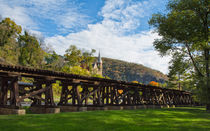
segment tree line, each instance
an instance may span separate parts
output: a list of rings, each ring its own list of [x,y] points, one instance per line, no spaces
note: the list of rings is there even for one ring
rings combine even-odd
[[[45,45],[43,39],[39,38],[25,30],[23,31],[21,26],[16,24],[14,21],[9,18],[5,18],[0,21],[0,62],[4,62],[5,63],[18,65],[31,67],[36,68],[46,69],[50,70],[59,71],[81,75],[89,76],[102,77],[94,72],[92,68],[92,64],[95,60],[95,57],[93,56],[96,51],[93,49],[90,51],[82,49],[77,48],[76,46],[72,45],[68,48],[63,56],[56,54],[57,53]],[[83,68],[82,69],[81,64],[83,64]]]

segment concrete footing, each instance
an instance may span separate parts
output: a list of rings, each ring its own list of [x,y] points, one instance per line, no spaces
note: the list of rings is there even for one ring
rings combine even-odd
[[[87,111],[102,110],[128,110],[143,109],[159,109],[163,107],[160,105],[140,105],[132,106],[126,105],[124,106],[101,106],[103,107],[97,106],[87,106],[83,107],[73,106],[59,106],[61,112],[70,112],[83,111]]]
[[[153,109],[161,109],[162,108],[161,105],[154,105]]]
[[[108,110],[123,110],[123,106],[106,106]]]
[[[123,106],[123,109],[126,110],[135,110],[136,108],[136,106]]]
[[[87,109],[88,111],[101,110],[108,110],[108,108],[106,107],[100,107],[92,106],[88,106]]]
[[[168,105],[161,105],[161,108],[170,108],[170,106]]]
[[[76,106],[68,105],[69,106],[50,107],[52,108],[46,107],[30,107],[29,109],[31,113],[41,114],[50,113],[70,112],[85,111],[105,110],[127,110],[144,109],[156,109],[167,108],[184,107],[193,106],[191,105],[134,105],[136,106],[126,105],[122,106],[120,105],[110,106],[112,105],[104,106],[91,106],[93,105],[85,106]],[[22,115],[26,114],[26,110],[25,109],[21,109],[3,108],[4,107],[0,108],[0,115],[4,115],[13,114]]]
[[[170,105],[170,108],[175,108],[175,105]]]
[[[87,107],[71,106],[59,106],[61,112],[72,112],[83,111],[87,111]]]
[[[154,109],[154,105],[146,105],[146,108],[149,109]]]
[[[0,108],[0,114],[3,115],[15,114],[20,115],[25,115],[26,113],[25,109],[16,109],[4,108]]]
[[[78,106],[59,106],[61,112],[74,112],[78,111]]]
[[[163,107],[160,105],[146,105],[146,108],[149,109],[161,109]]]
[[[87,107],[78,107],[78,111],[87,111]]]
[[[39,114],[46,114],[50,113],[55,114],[56,113],[60,113],[60,108],[56,108],[58,107],[54,108],[55,107],[52,108],[46,107],[48,108],[44,107],[30,107],[29,109],[32,113]]]
[[[146,109],[147,108],[146,105],[138,105],[137,104],[136,109]]]
[[[177,107],[192,107],[194,105],[174,105]]]

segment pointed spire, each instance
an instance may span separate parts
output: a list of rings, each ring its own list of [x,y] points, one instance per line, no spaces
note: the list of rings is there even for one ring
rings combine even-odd
[[[100,49],[99,51],[98,58],[98,62],[96,63],[102,63],[102,60],[100,54]]]

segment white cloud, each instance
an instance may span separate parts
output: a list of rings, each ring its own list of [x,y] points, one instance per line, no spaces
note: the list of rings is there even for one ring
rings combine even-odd
[[[34,18],[42,19],[55,22],[58,29],[63,32],[69,31],[71,29],[75,29],[79,27],[88,25],[88,29],[79,32],[73,33],[68,34],[67,36],[57,35],[45,39],[46,44],[51,44],[58,54],[64,54],[66,49],[71,45],[76,45],[81,48],[101,50],[102,56],[107,57],[124,60],[126,61],[143,64],[144,65],[161,71],[167,74],[169,57],[161,58],[156,51],[154,51],[152,44],[155,38],[160,37],[156,34],[152,34],[152,31],[147,31],[134,34],[131,32],[136,31],[141,24],[141,18],[148,17],[152,13],[151,9],[154,8],[159,1],[155,0],[142,1],[122,0],[106,0],[105,5],[98,14],[103,17],[102,21],[95,24],[86,24],[90,22],[88,16],[84,15],[81,11],[80,5],[75,7],[75,4],[66,0],[22,0],[20,3],[20,0],[0,0],[0,13],[5,17],[10,17],[15,20],[16,23],[21,25],[28,29],[32,30],[31,32],[37,34],[35,35],[41,36],[42,34],[35,30],[40,27],[41,22]]]
[[[50,21],[54,22],[55,26],[55,29],[57,25],[57,29],[62,32],[69,32],[70,29],[75,29],[77,28],[86,26],[90,21],[88,16],[82,13],[81,12],[82,9],[78,5],[76,6],[73,2],[66,0],[22,0],[20,3],[20,0],[10,0],[8,1],[0,0],[0,14],[4,17],[9,17],[15,20],[15,22],[29,29],[37,29],[44,23],[40,23],[39,19],[40,20]]]
[[[47,38],[45,42],[52,45],[56,52],[60,54],[64,54],[66,49],[71,45],[76,45],[81,48],[101,50],[102,57],[106,57],[123,60],[131,62],[136,62],[152,68],[155,69],[159,70],[165,73],[167,73],[167,67],[169,59],[168,57],[162,58],[160,57],[156,51],[154,51],[152,44],[155,38],[159,38],[157,34],[153,34],[151,31],[131,36],[118,36],[111,32],[100,24],[95,24],[97,25],[93,25],[89,26],[89,30],[87,30],[80,32],[76,33],[72,33],[65,37],[61,36],[58,36]]]
[[[138,18],[147,16],[150,13],[149,10],[151,8],[151,4],[155,4],[154,0],[150,0],[147,2],[132,2],[132,0],[126,0],[128,1],[120,0],[106,0],[105,5],[99,13],[104,18],[101,22],[94,24],[89,24],[88,29],[80,32],[75,33],[71,33],[65,37],[60,35],[52,37],[46,38],[45,42],[52,45],[56,52],[60,54],[64,54],[66,49],[71,45],[75,45],[81,48],[91,49],[92,48],[98,50],[100,49],[103,57],[106,57],[123,60],[136,63],[142,64],[165,73],[167,73],[168,69],[168,65],[169,57],[165,57],[163,58],[158,55],[158,52],[155,51],[152,44],[155,38],[159,38],[158,34],[153,34],[152,31],[147,31],[132,35],[126,35],[124,33],[131,32],[139,27],[140,22]]]
[[[22,25],[22,26],[27,28],[28,27],[32,28],[33,30],[36,26],[36,22],[35,24],[32,19],[31,20],[30,16],[27,15],[27,10],[24,8],[20,6],[17,6],[9,5],[4,1],[0,0],[0,16],[1,14],[3,18],[5,17],[9,17],[15,21],[18,25]]]
[[[65,31],[75,28],[74,29],[78,27],[83,27],[89,23],[90,21],[88,16],[81,13],[81,9],[82,10],[77,4],[77,6],[72,2],[67,1],[69,0],[54,0],[38,1],[34,0],[27,4],[35,5],[34,6],[29,8],[33,13],[37,14],[38,17],[51,20],[55,22],[57,26],[58,30],[66,32]]]
[[[160,0],[160,2],[156,0],[141,1],[125,0],[107,0],[105,3],[105,5],[99,13],[99,15],[103,16],[104,20],[103,19],[102,24],[114,32],[119,34],[120,33],[122,34],[131,32],[136,29],[141,25],[141,20],[142,18],[150,16],[152,13],[151,9],[158,5],[157,4],[161,2]]]

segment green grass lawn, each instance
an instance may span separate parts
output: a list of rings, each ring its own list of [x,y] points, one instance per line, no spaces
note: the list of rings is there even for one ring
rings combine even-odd
[[[79,131],[81,130],[88,131],[129,131],[136,130],[138,131],[143,130],[152,131],[177,130],[186,131],[190,130],[197,131],[202,130],[206,131],[210,131],[210,113],[207,113],[204,108],[186,107],[181,108],[163,109],[157,109],[135,110],[126,110],[104,111],[98,111],[78,112],[74,112],[55,114],[29,114],[21,116],[15,115],[0,115],[0,130],[2,131],[6,130],[15,131],[22,130],[20,131],[27,130],[29,131],[34,130],[54,131],[58,130]]]

